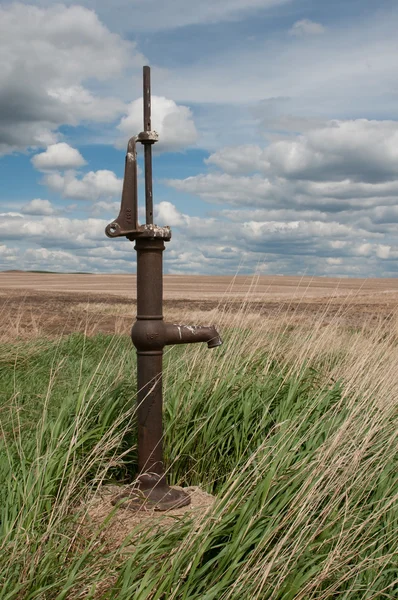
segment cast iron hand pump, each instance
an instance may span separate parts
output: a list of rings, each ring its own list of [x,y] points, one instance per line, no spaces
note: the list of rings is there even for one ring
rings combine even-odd
[[[163,293],[162,253],[165,248],[164,243],[172,238],[170,228],[156,226],[153,221],[152,174],[152,146],[158,139],[157,133],[151,130],[151,111],[150,68],[145,66],[143,73],[144,131],[128,141],[120,214],[104,231],[110,237],[126,236],[130,241],[134,240],[137,253],[137,317],[131,333],[132,340],[137,350],[137,376],[138,460],[139,474],[129,491],[121,496],[131,499],[125,504],[128,508],[139,509],[149,505],[158,510],[166,510],[189,504],[191,498],[184,491],[172,489],[167,485],[163,461],[162,438],[162,358],[164,345],[207,342],[209,349],[220,345],[222,341],[215,327],[189,326],[164,323],[162,310]],[[137,170],[136,141],[144,144],[146,216],[146,225],[138,225]]]

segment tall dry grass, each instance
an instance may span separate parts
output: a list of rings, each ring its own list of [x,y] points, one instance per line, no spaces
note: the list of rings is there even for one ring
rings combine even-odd
[[[221,299],[222,310],[196,317],[219,322],[226,344],[213,352],[198,346],[167,348],[165,355],[165,447],[169,479],[174,483],[198,485],[216,495],[216,500],[199,521],[180,516],[168,529],[127,532],[119,550],[108,550],[107,525],[87,535],[88,500],[98,495],[104,483],[134,477],[135,461],[133,354],[128,339],[118,336],[74,337],[3,344],[1,360],[5,393],[2,409],[1,493],[1,599],[33,598],[202,599],[348,599],[397,598],[398,590],[397,386],[397,316],[350,330],[341,325],[347,305],[326,321],[327,305],[307,318],[283,307],[270,318],[253,314],[249,296],[237,312]]]

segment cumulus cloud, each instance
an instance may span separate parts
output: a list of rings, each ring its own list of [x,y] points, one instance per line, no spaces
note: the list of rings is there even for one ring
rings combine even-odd
[[[118,178],[113,171],[107,170],[99,170],[97,171],[91,171],[80,177],[78,177],[74,171],[68,171],[63,174],[57,173],[47,174],[44,179],[45,184],[52,190],[60,193],[63,197],[71,199],[88,200],[95,201],[101,198],[112,198],[120,195],[122,188],[123,180]]]
[[[261,10],[263,11],[288,2],[291,0],[216,0],[203,0],[199,3],[191,3],[187,11],[186,0],[170,0],[166,3],[162,0],[152,0],[148,2],[130,2],[126,4],[125,0],[114,0],[111,4],[107,2],[98,2],[98,0],[80,0],[80,3],[96,9],[110,22],[123,29],[129,22],[134,23],[135,30],[146,31],[159,31],[178,28],[191,25],[222,22],[234,20]],[[66,4],[72,4],[74,0],[66,0]],[[41,2],[51,3],[51,0],[41,0]]]
[[[78,150],[70,146],[69,144],[63,142],[61,143],[53,144],[47,147],[46,151],[33,156],[31,160],[32,163],[36,169],[44,171],[54,169],[59,169],[61,170],[78,168],[86,164],[86,162]]]
[[[322,126],[314,126],[301,135],[291,135],[273,142],[263,148],[257,145],[223,148],[212,154],[206,162],[217,166],[229,173],[247,173],[258,171],[283,177],[303,180],[336,181],[346,179],[363,182],[374,182],[387,181],[398,176],[398,121],[357,119],[355,120],[333,120]]]
[[[22,211],[26,214],[31,215],[51,215],[56,212],[52,205],[48,200],[38,199],[32,199],[29,203],[22,207]]]
[[[156,131],[159,135],[159,141],[154,148],[165,151],[177,151],[191,145],[195,144],[198,134],[193,119],[191,110],[186,106],[176,104],[173,100],[158,96],[152,96],[152,129]],[[141,98],[134,101],[129,105],[127,115],[121,119],[118,128],[125,136],[118,142],[118,146],[123,147],[126,145],[126,140],[142,131],[143,127],[143,99]]]
[[[6,257],[9,258],[7,257],[13,256],[14,253],[13,252],[11,248],[9,248],[4,244],[0,244],[0,256],[3,260],[5,256]]]
[[[35,248],[29,248],[22,251],[17,247],[0,246],[0,269],[7,269],[16,268],[26,270],[46,270],[58,272],[112,272],[116,273],[125,271],[131,264],[131,256],[129,257],[127,251],[115,253],[109,248],[104,248],[105,252],[103,256],[94,255],[94,250],[88,249],[80,250],[75,248],[71,251],[65,250],[50,249],[41,247]]]
[[[57,128],[63,124],[76,125],[83,120],[96,121],[108,121],[116,118],[124,109],[124,104],[119,99],[96,94],[87,86],[87,81],[104,81],[121,73],[124,68],[142,62],[142,56],[137,53],[133,44],[110,32],[100,21],[95,13],[80,6],[66,7],[62,4],[52,5],[47,8],[41,8],[26,4],[14,3],[0,6],[0,154],[31,147],[56,143]]]
[[[254,207],[258,209],[277,210],[318,211],[324,214],[346,213],[346,220],[354,218],[353,211],[363,210],[360,216],[356,213],[356,218],[367,219],[375,223],[391,219],[395,220],[395,207],[398,194],[398,121],[374,121],[360,119],[345,121],[333,121],[322,127],[316,127],[301,135],[290,135],[281,140],[276,140],[265,146],[249,145],[222,148],[214,153],[205,161],[208,165],[219,169],[182,179],[167,180],[166,184],[180,191],[197,195],[208,203],[227,204],[237,207]],[[374,226],[365,225],[374,231]]]
[[[45,247],[53,247],[63,250],[67,248],[83,248],[94,247],[102,242],[106,241],[104,229],[107,224],[105,220],[91,218],[83,220],[77,219],[70,219],[65,217],[45,216],[40,219],[31,218],[27,219],[21,215],[21,218],[2,218],[0,225],[0,235],[2,240],[19,240],[23,238],[24,242],[33,242]]]
[[[189,222],[189,217],[183,214],[177,210],[175,206],[171,202],[163,201],[156,205],[155,210],[155,222],[162,226],[181,226]]]
[[[397,258],[398,212],[397,206],[398,188],[398,122],[360,119],[315,123],[301,134],[291,133],[262,145],[246,145],[220,148],[204,162],[211,168],[206,172],[183,179],[166,180],[166,184],[179,191],[196,195],[208,203],[225,205],[219,212],[213,211],[211,218],[204,218],[198,228],[206,243],[196,236],[197,225],[192,217],[185,216],[183,234],[200,246],[203,255],[211,255],[217,243],[241,251],[241,259],[252,265],[264,255],[267,272],[302,272],[300,264],[305,264],[307,271],[316,274],[344,274],[352,276],[395,276],[398,270],[393,261]],[[181,214],[176,219],[176,227],[182,218]],[[210,267],[204,262],[203,271]],[[231,264],[238,266],[236,259]],[[179,270],[176,262],[173,269]]]
[[[218,150],[205,159],[205,164],[214,165],[228,173],[235,174],[243,174],[266,170],[270,163],[265,159],[264,151],[260,146],[256,145],[237,145],[228,147],[224,147]]]
[[[391,246],[383,244],[379,244],[376,249],[376,256],[379,258],[384,259],[388,259],[390,256],[391,250]]]
[[[90,218],[85,220],[51,216],[37,217],[11,213],[1,215],[0,224],[0,236],[4,243],[0,245],[0,269],[18,268],[27,270],[40,269],[55,271],[124,272],[131,269],[131,264],[135,256],[131,252],[131,243],[123,239],[114,241],[110,245],[109,240],[105,235],[104,229],[108,221]]]
[[[270,168],[275,170],[279,175],[314,180],[338,180],[344,178],[349,178],[355,181],[361,181],[370,182],[388,180],[398,175],[398,121],[373,121],[365,119],[343,121],[331,121],[327,127],[314,129],[299,137],[274,142],[265,151],[265,156],[270,164]]]
[[[96,216],[100,215],[104,216],[105,215],[109,215],[109,219],[114,218],[119,214],[120,206],[120,200],[115,202],[109,201],[98,201],[93,205],[92,210],[92,214]]]
[[[156,221],[160,219],[173,226],[175,235],[165,251],[165,271],[172,273],[235,273],[241,268],[244,272],[256,270],[262,264],[262,271],[269,273],[293,273],[367,275],[394,274],[397,270],[394,261],[398,256],[398,246],[383,235],[362,230],[355,222],[344,224],[329,218],[325,223],[308,214],[308,219],[282,220],[283,215],[279,213],[279,220],[266,219],[266,214],[253,220],[251,213],[242,216],[242,220],[227,220],[225,214],[218,217],[200,217],[184,214],[169,202],[161,202],[155,208]],[[7,251],[0,259],[0,265],[6,265],[17,256],[19,268],[43,268],[62,271],[101,271],[122,272],[131,269],[136,256],[131,254],[131,244],[123,240],[115,240],[111,243],[104,236],[105,219],[82,220],[51,216],[41,218],[5,215],[0,221],[0,235],[8,248],[13,244],[18,244],[22,236],[29,249],[21,255],[15,249]],[[394,236],[395,240],[398,232],[397,225]]]
[[[309,220],[328,221],[330,218],[330,214],[318,210],[294,209],[281,209],[277,208],[261,209],[245,208],[247,209],[225,209],[218,211],[212,211],[212,213],[222,220],[226,220],[234,222],[242,222],[251,220],[260,222],[268,221],[282,221],[286,222],[290,221]]]
[[[335,182],[311,182],[291,181],[280,178],[270,179],[259,175],[235,177],[225,173],[212,173],[193,176],[182,180],[174,179],[165,181],[166,184],[181,192],[197,195],[209,204],[225,204],[237,207],[249,207],[285,210],[289,209],[302,210],[314,210],[329,213],[335,213],[354,208],[359,209],[377,207],[381,201],[386,205],[392,205],[396,203],[396,196],[392,190],[398,190],[398,183],[387,186],[382,186],[367,184],[353,184],[349,181]]]
[[[67,270],[80,270],[80,258],[70,252],[67,252],[63,250],[49,250],[46,248],[31,248],[26,251],[24,259],[34,266],[37,265],[43,267],[43,265],[49,267],[53,270],[60,272]]]
[[[263,204],[272,193],[274,202],[275,198],[273,193],[278,194],[279,190],[267,179],[258,175],[247,177],[242,176],[238,177],[233,176],[227,173],[208,173],[190,177],[181,180],[177,179],[169,179],[164,182],[178,191],[195,194],[199,196],[207,202],[216,203],[226,203],[234,205],[246,205],[257,206]]]
[[[24,215],[21,213],[17,212],[13,212],[9,211],[11,212],[6,212],[0,213],[0,217],[5,218],[14,219],[12,218],[18,219],[23,218]]]
[[[322,24],[312,21],[308,19],[303,19],[294,23],[292,27],[289,31],[290,35],[299,37],[306,36],[310,36],[323,34],[325,32],[325,28]]]
[[[356,276],[394,272],[393,263],[383,269],[380,265],[380,260],[384,261],[387,254],[391,258],[398,249],[396,245],[390,250],[381,242],[383,235],[371,234],[354,223],[344,224],[329,218],[326,223],[318,221],[314,218],[306,220],[283,221],[281,213],[279,221],[266,220],[250,219],[250,213],[241,216],[241,220],[226,219],[226,213],[218,218],[210,217],[194,217],[183,214],[173,207],[176,216],[175,235],[164,256],[167,271],[174,273],[194,272],[199,273],[235,273],[242,267],[244,271],[251,270],[260,270],[267,273],[281,273],[344,274]]]
[[[334,221],[330,221],[326,223],[317,221],[265,222],[249,221],[242,224],[242,233],[251,240],[263,239],[270,243],[274,240],[276,241],[285,240],[296,240],[304,238],[309,241],[313,241],[317,238],[344,238],[349,237],[350,239],[363,237],[364,233],[368,237],[377,237],[377,234],[371,234],[352,226],[344,225]]]
[[[177,229],[164,255],[167,272],[235,273],[242,261],[249,272],[261,265],[264,272],[369,275],[384,275],[397,273],[398,212],[397,127],[394,91],[391,85],[397,74],[395,27],[385,19],[382,25],[319,31],[319,24],[306,21],[295,23],[289,43],[273,40],[234,49],[210,62],[205,55],[193,66],[159,70],[153,109],[153,128],[160,132],[160,149],[177,150],[198,143],[196,127],[200,129],[199,145],[219,149],[208,158],[202,174],[168,182],[174,189],[195,194],[208,203],[217,203],[220,210],[200,217],[184,214],[168,201],[155,206],[156,221]],[[0,138],[4,152],[39,144],[49,149],[32,158],[51,190],[67,198],[93,200],[87,211],[96,214],[118,209],[122,181],[110,170],[76,173],[83,160],[58,144],[57,130],[60,124],[74,125],[87,120],[118,120],[123,149],[129,136],[142,130],[142,99],[128,106],[103,93],[109,79],[126,67],[128,57],[137,56],[133,45],[110,33],[93,13],[75,5],[68,9],[48,2],[49,8],[18,10],[10,4],[0,12],[14,15],[14,22],[0,20],[0,49],[11,47],[11,54],[0,54]],[[0,219],[0,234],[7,244],[0,252],[6,259],[57,270],[130,270],[133,257],[129,242],[104,238],[104,219],[69,219],[58,216],[49,202],[35,198],[24,207],[24,214],[8,213]],[[181,11],[175,25],[194,19],[198,22],[234,18],[246,10],[242,0],[214,3],[206,0],[192,12]],[[156,21],[164,20],[164,28],[170,27],[169,5],[148,1],[139,17],[143,21],[157,7]],[[387,114],[389,120],[345,119],[346,115]],[[207,109],[195,108],[195,124],[188,105],[204,100]],[[17,253],[21,237],[32,246],[25,254]],[[264,7],[267,0],[253,0],[248,10]],[[91,4],[96,10],[113,11],[113,6]],[[243,145],[222,147],[241,139]],[[266,100],[252,110],[261,97]],[[168,99],[171,89],[175,102]]]

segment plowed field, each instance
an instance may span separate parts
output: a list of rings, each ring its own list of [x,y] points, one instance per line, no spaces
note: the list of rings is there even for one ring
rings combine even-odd
[[[202,323],[214,319],[218,310],[235,312],[244,309],[247,314],[277,318],[290,315],[292,320],[303,321],[320,314],[326,322],[337,318],[342,325],[358,327],[380,320],[387,322],[394,318],[398,301],[398,279],[367,279],[279,276],[188,276],[166,275],[164,281],[165,318],[175,320]],[[62,274],[11,272],[0,273],[1,336],[4,340],[10,337],[65,333],[83,329],[89,333],[99,332],[128,332],[135,314],[135,275]]]

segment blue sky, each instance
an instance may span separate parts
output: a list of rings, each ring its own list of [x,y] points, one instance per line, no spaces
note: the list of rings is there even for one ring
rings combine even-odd
[[[144,63],[152,67],[153,125],[161,137],[154,158],[154,200],[157,225],[171,225],[174,234],[165,254],[165,272],[222,274],[247,273],[395,277],[397,272],[398,240],[398,8],[394,1],[336,0],[332,3],[307,0],[203,0],[199,3],[182,0],[89,0],[59,4],[43,0],[31,4],[0,2],[0,269],[108,272],[134,272],[135,254],[129,241],[106,239],[103,227],[118,215],[127,139],[141,130],[141,76]]]

